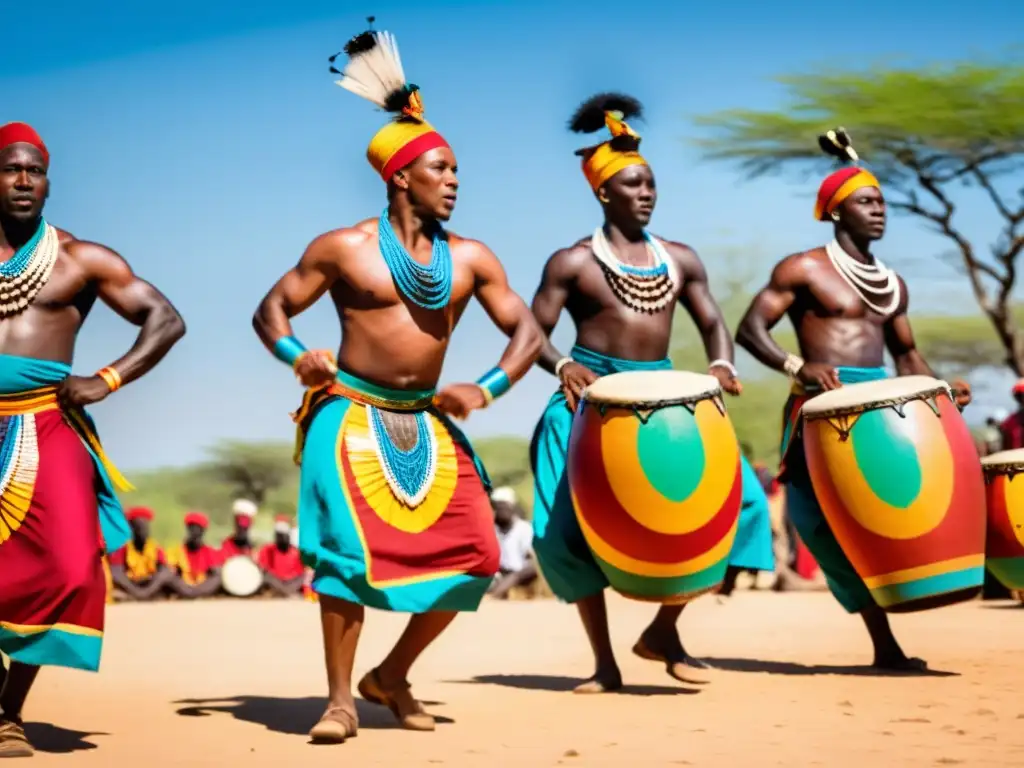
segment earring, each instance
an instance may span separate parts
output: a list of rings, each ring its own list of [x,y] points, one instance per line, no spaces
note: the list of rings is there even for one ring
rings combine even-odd
[[[831,215],[832,220],[835,222],[839,222],[840,218],[839,213],[834,211]]]
[[[607,204],[610,202],[608,198],[606,196],[599,194],[598,198],[601,203],[603,204]]]

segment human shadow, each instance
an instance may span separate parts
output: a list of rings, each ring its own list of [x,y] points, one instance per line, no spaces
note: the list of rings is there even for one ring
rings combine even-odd
[[[803,676],[830,675],[865,677],[959,677],[961,673],[948,671],[929,669],[921,671],[900,671],[880,669],[871,666],[833,665],[807,665],[791,662],[754,659],[721,658],[702,656],[702,660],[713,668],[726,671],[764,673],[780,675]]]
[[[34,722],[25,722],[24,727],[27,738],[37,752],[55,754],[66,754],[97,749],[98,745],[86,740],[94,736],[108,736],[108,733],[98,732],[85,732],[68,729],[48,723]]]
[[[570,692],[584,681],[580,678],[552,675],[522,674],[494,674],[490,675],[479,675],[467,680],[444,681],[459,684],[485,684],[529,690],[535,690],[557,692]],[[626,684],[621,689],[610,693],[622,695],[645,696],[683,695],[693,695],[699,693],[700,689],[677,686]]]
[[[305,735],[324,713],[328,702],[322,697],[307,697],[295,698],[249,695],[236,695],[217,698],[193,699],[182,699],[171,703],[179,706],[175,714],[185,717],[207,717],[214,714],[226,714],[238,720],[264,726],[270,731],[291,735]],[[400,728],[399,724],[388,709],[357,698],[356,705],[360,729],[383,729]],[[440,724],[452,724],[452,719],[434,714],[435,721]],[[422,701],[426,707],[439,706],[442,702]]]
[[[1024,610],[1024,602],[1015,602],[985,603],[981,605],[984,609],[995,610]]]

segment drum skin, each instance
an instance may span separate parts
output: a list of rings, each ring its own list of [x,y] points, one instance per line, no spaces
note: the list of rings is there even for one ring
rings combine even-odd
[[[912,612],[968,600],[979,594],[984,580],[985,515],[985,489],[979,458],[970,432],[955,404],[944,394],[911,400],[902,407],[903,416],[893,407],[876,408],[854,416],[806,419],[802,425],[807,463],[817,500],[837,540],[879,606],[891,612]],[[845,422],[846,438],[835,428]]]
[[[988,529],[986,551],[988,570],[1009,590],[1024,590],[1024,474],[1000,471],[995,467],[985,467],[988,520]]]
[[[639,414],[629,407],[598,405],[584,398],[574,418],[568,451],[568,481],[576,516],[590,550],[614,590],[632,599],[670,604],[684,603],[715,588],[723,581],[736,531],[742,496],[739,446],[730,419],[710,396],[693,406],[671,405]]]
[[[236,597],[248,597],[259,591],[263,581],[262,575],[257,565],[247,555],[237,555],[227,559],[221,569],[222,586],[225,592]]]

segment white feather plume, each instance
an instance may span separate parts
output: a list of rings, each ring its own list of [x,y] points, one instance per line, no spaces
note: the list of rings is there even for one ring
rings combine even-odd
[[[388,97],[405,86],[406,81],[396,40],[388,31],[371,32],[376,43],[372,48],[352,55],[342,71],[342,78],[335,83],[348,91],[386,109]]]

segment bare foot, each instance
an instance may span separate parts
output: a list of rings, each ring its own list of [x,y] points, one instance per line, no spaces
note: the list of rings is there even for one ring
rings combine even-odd
[[[897,655],[877,656],[872,664],[872,668],[883,671],[895,673],[906,673],[911,674],[928,672],[928,664],[922,659],[914,657],[908,657],[901,653]]]
[[[405,680],[398,684],[385,686],[381,681],[378,670],[374,669],[365,675],[358,685],[359,694],[369,702],[388,707],[404,729],[419,731],[435,731],[435,719],[425,711],[421,703],[412,696],[409,683]]]
[[[693,684],[705,684],[709,682],[709,677],[700,671],[712,669],[708,664],[687,654],[674,631],[669,637],[658,636],[648,628],[633,647],[633,653],[643,659],[663,663],[669,675],[678,681]]]
[[[26,736],[20,721],[0,717],[0,758],[15,757],[33,757],[34,751]]]
[[[617,667],[613,667],[606,670],[599,669],[594,676],[585,681],[573,689],[573,692],[579,694],[589,694],[615,692],[621,689],[623,685],[620,671]]]
[[[335,706],[329,706],[319,721],[310,731],[310,738],[317,743],[327,743],[338,744],[357,735],[358,727],[358,720],[355,710],[354,701],[350,704]]]

